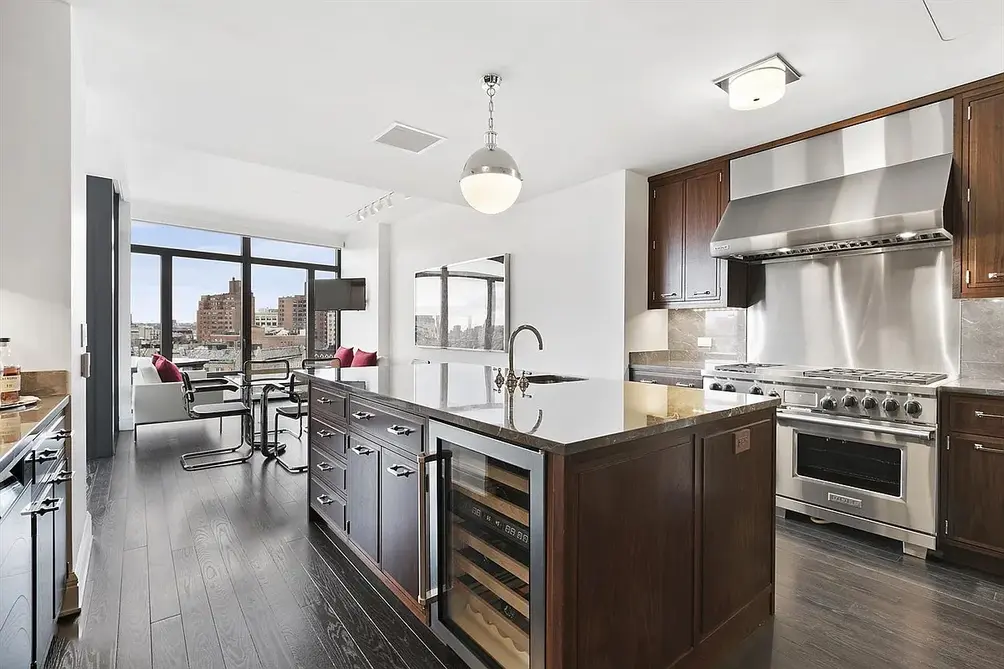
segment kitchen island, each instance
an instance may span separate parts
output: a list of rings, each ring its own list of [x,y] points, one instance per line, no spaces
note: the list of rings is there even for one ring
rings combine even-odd
[[[310,519],[327,526],[386,586],[472,666],[543,667],[550,669],[708,667],[773,614],[775,398],[596,379],[531,384],[524,393],[495,386],[496,369],[477,365],[445,363],[302,371],[310,386]]]

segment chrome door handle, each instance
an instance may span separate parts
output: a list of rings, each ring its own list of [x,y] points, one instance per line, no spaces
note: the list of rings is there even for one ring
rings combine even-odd
[[[363,446],[358,445],[354,446],[350,449],[358,455],[364,456],[368,456],[374,452],[373,450]]]
[[[1004,278],[1004,274],[1003,274],[999,272],[990,272],[992,273],[988,273],[988,279],[993,280],[997,280],[1003,278]]]
[[[316,432],[316,436],[317,436],[321,438],[329,438],[335,435],[333,433],[323,429]]]
[[[414,429],[403,426],[393,425],[388,427],[386,431],[391,434],[397,436],[407,436],[413,433]]]
[[[358,411],[351,414],[354,419],[361,420],[368,420],[374,418],[375,414],[367,412],[362,411]]]
[[[653,380],[648,380],[640,379],[637,381],[641,383],[652,384],[656,384],[657,382]]]
[[[978,451],[1004,455],[1004,449],[992,448],[986,447],[978,443],[974,443],[974,449]]]
[[[326,462],[322,462],[315,465],[320,471],[325,472],[332,471],[335,467]]]
[[[402,465],[391,465],[386,468],[386,471],[396,477],[406,477],[410,475],[415,473],[415,471],[409,468]]]
[[[328,505],[334,502],[333,498],[326,494],[322,494],[316,497],[316,501],[323,505]]]
[[[324,397],[320,397],[317,401],[321,404],[331,404],[332,400],[328,398]]]
[[[692,296],[710,296],[712,293],[712,291],[708,290],[701,292],[696,292],[692,293]]]
[[[674,292],[670,293],[663,293],[661,296],[665,298],[668,297],[674,297],[678,296],[678,293]]]
[[[994,419],[1004,419],[1004,415],[992,414],[977,410],[978,411],[974,411],[975,417],[981,419],[985,418]]]

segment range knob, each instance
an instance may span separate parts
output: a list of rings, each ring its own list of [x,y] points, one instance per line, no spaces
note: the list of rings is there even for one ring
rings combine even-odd
[[[709,389],[712,390],[718,391],[722,390],[722,384],[717,382],[714,382],[710,384]]]
[[[857,398],[852,394],[848,393],[843,396],[841,400],[842,405],[846,408],[852,408],[856,406],[858,402]]]
[[[780,398],[781,396],[779,392],[775,390],[772,390],[767,394],[771,397]]]
[[[866,395],[862,401],[862,407],[867,410],[871,410],[875,409],[878,405],[876,398],[870,395]]]
[[[763,395],[764,393],[763,389],[760,387],[756,385],[755,385],[750,388],[749,393],[755,395]]]
[[[899,408],[899,403],[894,397],[888,397],[882,401],[882,407],[885,412],[891,413],[895,413]]]
[[[820,401],[820,405],[822,409],[829,410],[834,410],[836,407],[836,402],[834,398],[830,395],[825,395]]]
[[[916,416],[921,414],[922,410],[922,406],[919,401],[913,400],[908,400],[904,405],[904,409],[908,415],[912,416]]]
[[[728,383],[724,386],[724,391],[729,392],[736,392],[736,388],[734,384]]]

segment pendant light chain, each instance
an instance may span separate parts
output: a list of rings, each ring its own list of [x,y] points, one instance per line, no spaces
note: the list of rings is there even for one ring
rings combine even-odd
[[[486,146],[493,151],[497,146],[496,141],[497,134],[494,130],[494,121],[493,117],[494,109],[494,96],[496,92],[496,88],[494,84],[488,84],[486,92],[489,100],[488,109],[489,113],[488,126],[488,130],[485,136],[485,140]]]

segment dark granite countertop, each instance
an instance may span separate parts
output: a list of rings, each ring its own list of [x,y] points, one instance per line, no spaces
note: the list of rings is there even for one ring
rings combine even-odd
[[[588,379],[583,381],[546,385],[531,385],[525,397],[517,390],[514,396],[496,390],[493,382],[496,372],[493,367],[458,363],[382,364],[376,367],[339,369],[327,368],[294,372],[299,376],[339,385],[360,396],[368,396],[401,409],[527,447],[562,454],[571,454],[775,407],[779,400],[758,396],[611,380]]]
[[[65,408],[69,399],[68,395],[55,395],[40,398],[40,402],[33,407],[0,411],[0,478],[19,460],[37,435],[43,431],[55,413]]]
[[[991,396],[1004,397],[1004,379],[991,379],[967,377],[960,377],[960,378],[941,384],[938,388],[940,392],[957,392]]]

